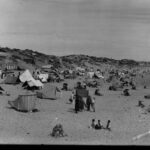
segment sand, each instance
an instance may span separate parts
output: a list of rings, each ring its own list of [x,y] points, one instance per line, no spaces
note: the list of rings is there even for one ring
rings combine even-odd
[[[148,131],[150,128],[150,114],[142,114],[142,109],[137,106],[139,100],[144,101],[144,104],[148,106],[150,99],[144,99],[144,95],[150,94],[150,89],[143,89],[143,87],[138,87],[137,90],[130,90],[131,96],[125,96],[121,95],[121,91],[108,91],[108,85],[106,85],[101,88],[101,93],[105,95],[101,96],[96,96],[96,112],[88,111],[79,112],[78,114],[74,114],[74,105],[69,103],[68,99],[69,99],[71,92],[69,91],[63,91],[61,97],[59,94],[57,100],[37,99],[36,108],[40,111],[32,113],[27,113],[19,112],[9,107],[8,101],[13,100],[18,97],[18,95],[25,92],[20,85],[7,85],[3,84],[0,86],[12,95],[8,96],[0,96],[0,144],[66,144],[70,144],[101,145],[145,145],[150,143],[150,135],[145,136],[140,139],[133,141],[132,139],[133,137]],[[100,119],[103,125],[106,126],[107,120],[110,119],[111,121],[111,127],[112,131],[102,130],[96,130],[88,128],[93,118]],[[50,136],[52,129],[57,123],[62,123],[65,133],[69,136],[59,138],[55,138]],[[65,82],[69,83],[69,86],[73,86],[77,80],[66,80]],[[58,86],[62,88],[63,83],[53,83]],[[96,88],[88,88],[92,94]]]

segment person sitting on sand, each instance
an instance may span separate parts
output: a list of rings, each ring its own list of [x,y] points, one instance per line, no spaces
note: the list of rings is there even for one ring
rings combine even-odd
[[[91,128],[95,129],[96,123],[95,124],[95,119],[92,119]]]
[[[63,83],[63,86],[61,90],[69,91],[68,90],[68,84],[67,83]]]
[[[123,92],[124,96],[130,96],[129,89],[125,89]]]
[[[95,95],[99,96],[103,96],[104,95],[100,93],[100,89],[96,89],[95,91]]]
[[[146,107],[145,106],[142,102],[143,101],[139,101],[138,106],[142,108]]]
[[[95,125],[95,129],[98,130],[103,128],[102,124],[101,124],[100,120],[98,120],[98,124]]]

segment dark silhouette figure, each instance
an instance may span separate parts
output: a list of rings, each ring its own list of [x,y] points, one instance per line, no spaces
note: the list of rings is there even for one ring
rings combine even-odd
[[[107,122],[106,129],[110,131],[111,131],[110,124],[111,121],[109,119]]]
[[[95,129],[98,130],[103,128],[102,124],[101,124],[100,120],[98,120],[98,124],[95,125]]]
[[[138,106],[142,108],[146,107],[145,106],[142,102],[143,101],[139,101]]]

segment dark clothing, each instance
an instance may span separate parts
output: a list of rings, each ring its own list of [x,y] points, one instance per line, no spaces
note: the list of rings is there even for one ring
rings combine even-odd
[[[82,97],[78,96],[76,96],[75,105],[75,111],[77,112],[78,111],[82,111],[84,108],[84,103],[82,99]]]
[[[77,87],[76,92],[75,106],[75,112],[78,113],[76,112],[81,110],[81,112],[84,108],[84,102],[82,98],[84,97],[88,97],[88,90],[84,89],[80,87]]]
[[[68,84],[66,83],[65,83],[64,82],[62,90],[66,90],[67,92],[68,88]]]
[[[102,127],[97,124],[95,125],[95,129],[102,129]]]
[[[82,97],[79,97],[79,109],[81,112],[84,108],[84,103]]]
[[[87,107],[87,110],[90,111],[91,99],[91,97],[89,95],[86,102],[88,103],[86,103]]]
[[[94,113],[95,111],[95,103],[93,101],[91,96],[88,96],[86,106],[87,104],[87,110],[90,111],[90,106],[93,110]]]
[[[75,112],[77,113],[79,110],[79,97],[76,96],[75,103]]]

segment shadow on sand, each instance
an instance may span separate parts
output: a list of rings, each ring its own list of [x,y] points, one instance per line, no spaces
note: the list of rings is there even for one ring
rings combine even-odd
[[[75,109],[73,108],[69,108],[67,112],[75,113]]]
[[[19,112],[26,113],[33,112],[31,113],[39,112],[39,110],[38,109],[34,109],[31,111],[23,110],[19,110],[14,107],[7,107],[9,106],[5,107],[8,109],[12,109]]]

